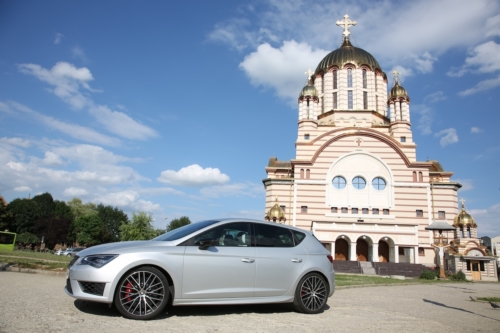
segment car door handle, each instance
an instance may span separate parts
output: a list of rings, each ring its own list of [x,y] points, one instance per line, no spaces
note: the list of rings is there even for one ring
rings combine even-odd
[[[295,258],[291,260],[292,262],[297,263],[301,263],[302,261],[303,260],[299,258]]]
[[[255,259],[249,258],[243,258],[241,259],[242,261],[243,262],[247,263],[251,263],[255,262]]]

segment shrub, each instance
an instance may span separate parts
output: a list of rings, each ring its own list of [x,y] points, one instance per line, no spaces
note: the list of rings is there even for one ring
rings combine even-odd
[[[436,279],[436,275],[435,272],[430,270],[426,269],[421,274],[419,278],[422,279],[428,280],[432,280]]]
[[[454,274],[451,274],[449,277],[450,280],[457,281],[467,281],[465,273],[463,273],[460,269],[460,271]]]

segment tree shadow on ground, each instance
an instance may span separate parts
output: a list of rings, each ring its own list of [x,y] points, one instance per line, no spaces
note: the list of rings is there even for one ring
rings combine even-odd
[[[490,319],[496,321],[500,322],[500,320],[495,318],[490,317],[480,314],[467,310],[460,308],[446,305],[446,304],[441,303],[425,299],[423,299],[424,302],[443,307],[450,309],[451,309],[468,313],[474,315]]]

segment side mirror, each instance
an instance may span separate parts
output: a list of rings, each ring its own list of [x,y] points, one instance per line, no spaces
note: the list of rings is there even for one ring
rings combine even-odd
[[[214,246],[218,244],[219,239],[201,239],[199,242],[200,246],[199,247],[200,250],[207,250],[209,247]]]

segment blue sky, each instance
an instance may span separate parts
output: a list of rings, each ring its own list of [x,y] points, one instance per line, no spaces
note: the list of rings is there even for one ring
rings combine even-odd
[[[306,79],[304,72],[310,68],[314,70],[321,59],[340,45],[343,30],[334,24],[346,13],[358,24],[350,30],[353,44],[373,54],[392,81],[391,71],[397,68],[411,99],[410,111],[418,160],[437,159],[464,187],[458,192],[478,224],[479,235],[500,236],[500,180],[496,177],[500,158],[499,112],[500,88],[500,2],[487,0],[341,1],[260,0],[256,1],[1,1],[0,8],[0,192],[7,200],[49,192],[57,199],[67,201],[77,196],[84,201],[116,206],[127,212],[144,211],[153,213],[156,227],[165,227],[170,219],[186,215],[195,221],[207,218],[234,216],[264,218],[265,195],[262,182],[269,157],[276,156],[281,160],[294,159],[297,124],[297,97]]]

